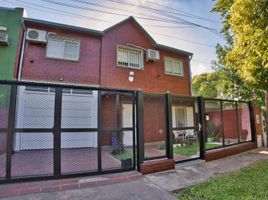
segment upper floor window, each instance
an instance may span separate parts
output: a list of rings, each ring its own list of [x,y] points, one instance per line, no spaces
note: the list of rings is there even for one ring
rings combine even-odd
[[[165,69],[165,73],[168,74],[178,76],[183,76],[183,65],[181,60],[173,58],[167,57],[165,57],[164,60]]]
[[[128,67],[138,69],[143,69],[143,62],[144,64],[143,55],[143,50],[131,47],[120,45],[118,45],[117,48],[117,65],[123,67]]]
[[[50,58],[63,59],[65,60],[78,61],[79,59],[80,42],[79,40],[71,39],[63,37],[55,36],[49,36],[47,46],[46,56]]]

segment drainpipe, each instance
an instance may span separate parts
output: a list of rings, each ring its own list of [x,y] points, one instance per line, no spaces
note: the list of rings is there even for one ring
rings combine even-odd
[[[190,91],[190,96],[192,96],[192,77],[191,66],[190,62],[193,56],[194,55],[190,55],[188,58],[189,73],[189,77]]]
[[[18,72],[18,81],[20,81],[22,76],[23,59],[24,57],[25,44],[26,38],[26,29],[24,24],[22,21],[23,27],[23,34],[22,45],[20,55],[19,65]]]

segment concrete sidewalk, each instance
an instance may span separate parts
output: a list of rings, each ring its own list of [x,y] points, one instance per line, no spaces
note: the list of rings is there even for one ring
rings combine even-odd
[[[268,148],[260,148],[231,156],[224,158],[208,162],[202,162],[197,164],[186,166],[182,166],[178,165],[175,170],[171,170],[154,174],[146,175],[144,178],[146,182],[149,182],[162,189],[169,192],[174,191],[181,190],[187,187],[204,181],[218,174],[223,173],[234,171],[247,166],[255,161],[264,159],[268,159]]]
[[[138,199],[149,200],[154,199],[173,200],[177,199],[169,192],[173,191],[180,190],[191,185],[202,182],[218,174],[237,170],[246,166],[258,160],[268,159],[268,148],[259,148],[261,149],[256,149],[243,153],[210,162],[201,162],[201,163],[178,165],[175,170],[171,170],[163,172],[144,176],[134,180],[125,183],[121,183],[106,185],[102,185],[80,189],[76,189],[54,192],[46,192],[3,198],[3,200],[22,200],[26,199],[35,200],[59,199],[63,200],[68,199],[75,199],[79,200],[92,199],[103,200],[107,199],[111,200],[120,199],[134,200]]]

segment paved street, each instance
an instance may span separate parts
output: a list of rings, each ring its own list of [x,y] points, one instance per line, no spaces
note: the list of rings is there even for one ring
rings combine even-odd
[[[259,148],[261,149],[256,149],[243,153],[210,162],[200,162],[181,165],[178,165],[175,170],[170,170],[168,171],[144,176],[126,183],[122,183],[103,185],[81,189],[76,189],[56,192],[44,193],[38,193],[21,196],[10,197],[1,199],[2,200],[50,200],[57,199],[62,200],[69,199],[84,200],[88,199],[101,200],[116,200],[120,199],[135,200],[139,199],[146,200],[152,200],[156,199],[165,200],[172,200],[177,199],[169,192],[176,190],[180,190],[184,188],[206,180],[218,174],[237,170],[250,164],[258,160],[268,159],[268,148]]]
[[[85,199],[104,200],[108,199],[111,200],[125,200],[123,199],[132,200],[139,200],[137,199],[148,200],[158,199],[165,200],[175,200],[176,198],[165,191],[157,188],[149,183],[145,183],[142,178],[141,179],[128,182],[129,183],[121,183],[109,185],[93,187],[88,188],[84,189],[79,189],[63,191],[50,193],[39,193],[21,196],[12,197],[6,198],[1,199],[4,200],[61,200],[65,200],[69,199],[76,200],[87,200]]]

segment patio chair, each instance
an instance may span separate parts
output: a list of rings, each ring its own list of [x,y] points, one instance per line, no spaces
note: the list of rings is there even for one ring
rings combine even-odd
[[[173,131],[174,139],[176,143],[179,143],[179,141],[183,141],[186,140],[186,135],[185,131]]]
[[[197,142],[198,140],[197,134],[195,130],[194,130],[190,132],[186,132],[185,137],[188,141]]]

